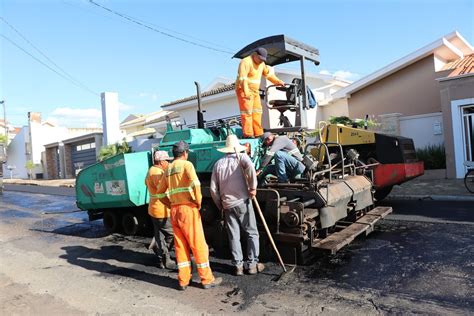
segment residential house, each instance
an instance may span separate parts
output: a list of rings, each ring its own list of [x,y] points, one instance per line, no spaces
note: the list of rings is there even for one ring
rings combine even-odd
[[[120,123],[120,128],[124,135],[126,140],[134,151],[146,151],[159,144],[159,141],[163,136],[166,131],[168,121],[175,126],[179,123],[179,113],[170,111],[161,110],[145,115],[137,115],[131,114]]]
[[[362,118],[368,115],[381,123],[382,128],[385,132],[413,138],[416,148],[422,148],[430,145],[445,144],[447,159],[447,177],[462,177],[465,171],[462,162],[473,157],[465,149],[472,144],[473,137],[468,135],[472,129],[471,107],[474,96],[474,87],[472,79],[472,69],[465,65],[470,65],[471,59],[466,57],[474,52],[473,47],[457,32],[453,32],[384,67],[338,91],[333,95],[333,99],[326,107],[326,111],[355,118]]]
[[[442,69],[450,73],[446,76],[438,79],[441,93],[441,104],[443,116],[447,170],[447,177],[452,178],[462,178],[467,171],[463,161],[474,161],[474,54],[470,54],[456,61],[446,64]]]
[[[19,132],[10,143],[7,150],[7,161],[3,166],[4,170],[4,174],[9,175],[11,170],[11,176],[15,178],[29,178],[29,171],[25,166],[28,161],[32,161],[35,166],[31,173],[33,178],[44,178],[46,171],[46,161],[43,153],[45,149],[44,145],[59,141],[63,139],[95,132],[101,131],[101,129],[93,128],[73,128],[59,127],[48,121],[42,121],[40,112],[28,112],[28,125],[21,128]]]
[[[5,125],[5,121],[2,119],[0,119],[0,135],[8,135],[8,143],[12,142],[11,141],[20,130],[21,129],[17,127],[13,127],[8,121]]]
[[[80,170],[97,162],[97,158],[99,157],[100,148],[102,147],[103,136],[103,132],[94,132],[44,145],[45,149],[43,154],[44,168],[45,172],[44,177],[48,179],[69,178],[74,178]]]

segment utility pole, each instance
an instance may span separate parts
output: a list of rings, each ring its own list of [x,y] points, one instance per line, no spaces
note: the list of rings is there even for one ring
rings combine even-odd
[[[8,146],[8,130],[6,116],[6,109],[5,100],[1,100],[0,103],[1,104],[3,105],[3,110],[4,124],[5,136],[6,138],[5,142],[5,146]]]

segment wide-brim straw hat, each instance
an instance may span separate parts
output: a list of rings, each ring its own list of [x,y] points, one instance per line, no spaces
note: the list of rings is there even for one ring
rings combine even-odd
[[[230,153],[241,152],[246,150],[246,146],[240,144],[238,139],[236,135],[228,135],[226,139],[226,143],[225,147],[217,149],[219,151],[223,153]]]

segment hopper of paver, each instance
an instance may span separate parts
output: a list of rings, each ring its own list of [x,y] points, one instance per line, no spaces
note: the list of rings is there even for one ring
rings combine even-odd
[[[144,180],[148,170],[151,165],[151,157],[149,152],[139,152],[133,153],[119,154],[90,166],[82,170],[78,175],[76,179],[76,203],[79,208],[83,210],[87,210],[90,219],[98,219],[103,217],[105,227],[110,231],[118,231],[124,229],[127,233],[127,227],[133,230],[137,230],[141,227],[147,226],[149,220],[144,218],[142,223],[138,223],[146,212],[142,212],[141,209],[146,208],[149,200],[149,195]]]

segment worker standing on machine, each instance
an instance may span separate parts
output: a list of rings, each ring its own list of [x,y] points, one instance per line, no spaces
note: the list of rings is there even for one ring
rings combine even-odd
[[[244,153],[240,155],[242,167],[240,165],[239,159],[236,152],[242,152],[246,150],[245,146],[239,144],[238,136],[232,135],[228,135],[226,141],[226,146],[217,150],[227,154],[216,162],[213,169],[210,187],[211,195],[216,205],[219,209],[224,211],[225,220],[229,239],[229,243],[233,259],[232,263],[235,268],[235,275],[240,276],[244,275],[244,263],[240,238],[242,230],[247,241],[247,246],[245,268],[249,274],[256,274],[264,269],[264,265],[258,262],[259,250],[259,237],[254,210],[252,204],[251,198],[256,195],[257,181],[255,169],[252,162],[248,156]],[[247,185],[246,177],[249,180]]]
[[[236,83],[236,93],[239,105],[243,132],[243,136],[246,138],[260,137],[263,133],[263,129],[261,125],[262,109],[259,91],[262,75],[271,82],[276,85],[284,85],[285,83],[273,74],[271,74],[270,69],[265,63],[268,54],[266,49],[259,47],[249,56],[242,59],[239,65]]]
[[[173,232],[170,217],[170,209],[159,200],[156,193],[157,188],[171,159],[166,151],[155,151],[153,157],[153,164],[148,171],[145,181],[147,187],[150,194],[150,199],[148,207],[148,213],[151,217],[154,230],[154,239],[150,247],[158,257],[159,260],[158,265],[159,268],[175,269],[176,267],[175,263],[171,260],[169,252],[173,242]]]
[[[260,175],[262,171],[274,158],[275,164],[267,167],[261,177],[263,180],[269,174],[275,174],[279,183],[285,183],[289,180],[294,180],[296,176],[301,175],[305,169],[303,162],[303,157],[295,143],[286,136],[284,135],[275,135],[270,132],[265,132],[262,137],[263,145],[268,148],[268,149],[256,175]]]
[[[202,197],[200,184],[196,172],[192,163],[188,161],[189,145],[183,141],[179,141],[173,145],[172,149],[174,160],[168,167],[165,173],[165,176],[157,188],[157,193],[161,201],[171,207],[171,219],[174,235],[175,250],[177,259],[179,288],[181,290],[185,290],[191,281],[191,274],[192,270],[191,261],[191,251],[194,257],[203,288],[207,289],[218,285],[222,282],[222,278],[215,278],[210,268],[209,261],[209,250],[205,238],[201,218],[199,211],[201,207]]]

